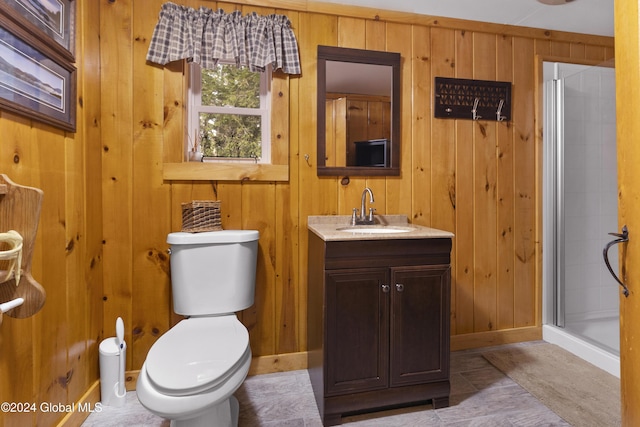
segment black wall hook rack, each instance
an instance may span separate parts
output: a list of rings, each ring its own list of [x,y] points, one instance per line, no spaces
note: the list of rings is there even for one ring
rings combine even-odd
[[[434,117],[439,118],[446,118],[480,120],[507,121],[511,120],[511,82],[506,82],[435,77],[435,86]]]

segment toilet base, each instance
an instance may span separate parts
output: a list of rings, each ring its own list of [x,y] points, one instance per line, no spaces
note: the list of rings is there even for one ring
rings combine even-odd
[[[199,416],[194,418],[179,420],[171,420],[170,427],[238,427],[239,409],[239,401],[232,395],[226,400],[217,405],[214,406]]]

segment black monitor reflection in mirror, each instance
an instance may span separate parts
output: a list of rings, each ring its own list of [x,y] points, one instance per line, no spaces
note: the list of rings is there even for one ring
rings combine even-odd
[[[389,159],[388,150],[389,145],[387,139],[373,139],[375,140],[359,141],[355,142],[356,150],[356,166],[381,167],[388,167],[388,157]]]

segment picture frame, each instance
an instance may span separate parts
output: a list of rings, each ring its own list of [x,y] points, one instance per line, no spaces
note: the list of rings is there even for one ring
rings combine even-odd
[[[56,51],[63,57],[71,62],[75,61],[75,0],[0,0],[0,12],[19,25],[27,30],[52,49]]]
[[[49,124],[66,131],[75,132],[76,126],[76,70],[73,65],[43,43],[39,43],[37,39],[29,38],[28,32],[4,16],[0,14],[0,108],[7,110],[34,120]]]

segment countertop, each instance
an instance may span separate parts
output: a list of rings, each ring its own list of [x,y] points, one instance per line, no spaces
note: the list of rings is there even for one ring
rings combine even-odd
[[[359,226],[368,228],[375,227],[393,226],[412,229],[408,232],[388,233],[381,234],[371,233],[358,233],[338,230],[338,228],[349,227],[351,224],[351,216],[347,215],[320,215],[318,216],[308,216],[308,229],[325,241],[379,240],[400,239],[452,238],[454,234],[450,232],[409,223],[407,215],[375,215],[376,224],[373,226]]]

